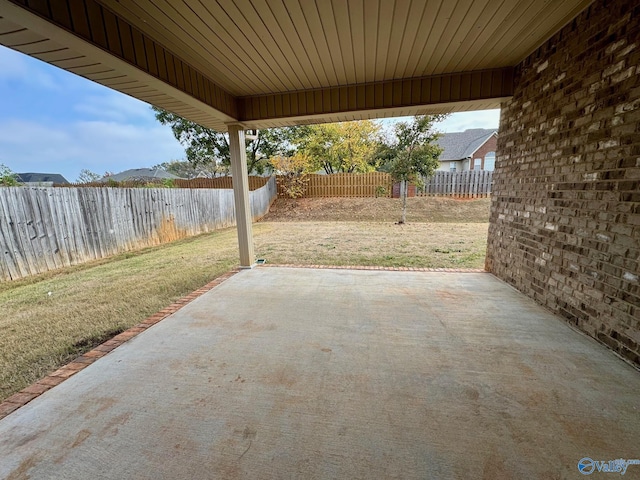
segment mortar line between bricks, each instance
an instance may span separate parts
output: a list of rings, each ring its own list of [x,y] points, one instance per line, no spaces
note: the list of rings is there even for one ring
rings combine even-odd
[[[148,317],[141,322],[107,340],[101,344],[82,354],[53,372],[9,397],[0,403],[0,420],[14,412],[42,394],[58,385],[103,357],[149,328],[170,316],[197,298],[211,290],[242,270],[236,268],[217,277],[202,287],[180,298],[158,312]]]

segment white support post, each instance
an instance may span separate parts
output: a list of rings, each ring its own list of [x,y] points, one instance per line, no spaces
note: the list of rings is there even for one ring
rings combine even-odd
[[[252,218],[249,193],[248,176],[246,156],[245,136],[243,126],[236,124],[228,125],[230,153],[236,216],[240,261],[240,268],[252,268],[255,259],[253,246]]]

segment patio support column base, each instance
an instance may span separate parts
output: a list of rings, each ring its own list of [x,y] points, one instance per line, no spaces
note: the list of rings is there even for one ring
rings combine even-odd
[[[249,191],[245,141],[245,136],[243,127],[238,124],[230,124],[228,126],[232,176],[237,227],[240,261],[240,268],[252,268],[255,258],[253,246],[252,218]]]

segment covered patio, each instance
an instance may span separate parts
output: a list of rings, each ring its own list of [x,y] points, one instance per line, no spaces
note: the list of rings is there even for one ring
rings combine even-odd
[[[310,0],[141,0],[133,3],[114,0],[0,0],[0,44],[182,116],[205,127],[228,133],[241,267],[251,268],[255,261],[247,175],[245,131],[272,127],[501,108],[485,269],[640,367],[640,136],[637,129],[640,116],[640,6],[633,0],[494,1],[488,0],[429,1],[391,0],[314,1]]]
[[[261,267],[243,270],[62,383],[0,421],[0,478],[90,478],[404,478],[576,478],[580,459],[637,459],[640,440],[640,378],[636,370],[593,341],[489,273],[427,272]],[[627,475],[640,474],[640,465],[630,465]]]
[[[640,457],[640,375],[597,340],[633,364],[640,365],[640,75],[640,7],[631,0],[512,1],[462,0],[457,2],[257,0],[34,1],[0,0],[0,43],[229,135],[238,224],[240,266],[251,268],[254,258],[244,142],[247,129],[492,108],[502,108],[487,255],[487,273],[351,271],[261,267],[241,272],[0,421],[0,478],[576,478],[581,458],[603,461]],[[628,467],[638,476],[639,464]]]

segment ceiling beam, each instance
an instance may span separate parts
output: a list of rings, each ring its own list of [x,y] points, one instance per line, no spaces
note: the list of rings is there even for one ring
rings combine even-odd
[[[365,84],[238,98],[239,120],[246,123],[274,119],[293,117],[305,118],[340,114],[348,112],[374,110],[403,109],[433,105],[443,106],[449,103],[474,102],[484,100],[509,98],[513,93],[513,68],[507,67],[498,69],[450,74],[402,80],[385,81]]]

